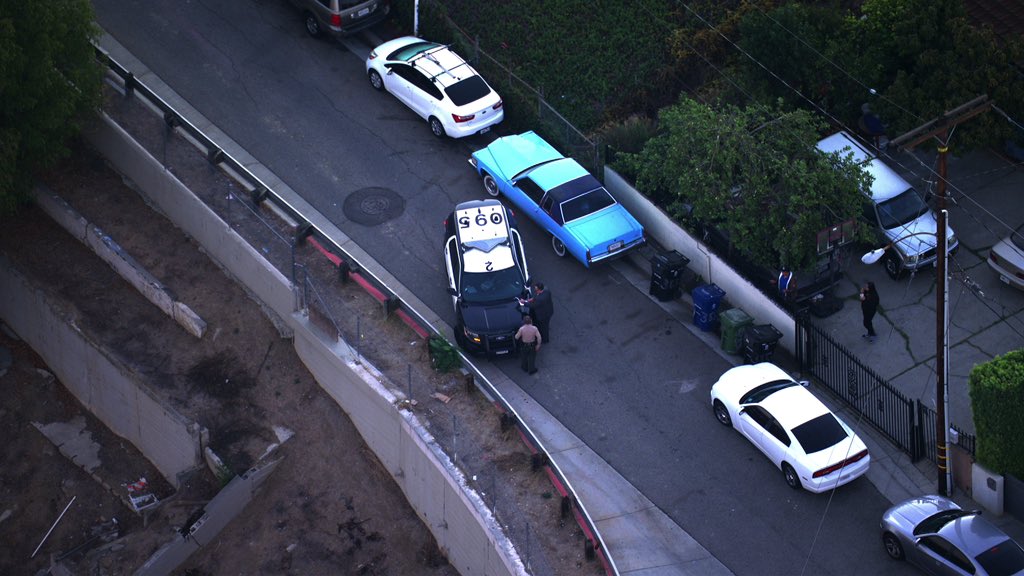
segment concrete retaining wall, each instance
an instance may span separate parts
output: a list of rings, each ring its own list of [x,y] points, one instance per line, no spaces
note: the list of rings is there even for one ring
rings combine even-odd
[[[759,324],[773,324],[783,335],[778,344],[795,355],[796,333],[795,319],[713,253],[709,249],[679,226],[667,215],[612,169],[605,167],[605,184],[610,193],[643,225],[648,236],[667,249],[675,250],[690,259],[689,268],[701,276],[705,282],[716,284],[726,292],[726,299],[735,306],[741,308]]]
[[[137,379],[131,369],[107,355],[104,349],[74,327],[73,317],[53,305],[42,290],[38,290],[5,259],[0,259],[0,315],[17,334],[43,358],[66,388],[93,414],[106,424],[112,431],[128,440],[146,455],[168,481],[178,487],[178,476],[200,464],[200,427],[166,406]]]
[[[132,180],[141,192],[171,221],[200,244],[209,255],[281,318],[289,317],[294,306],[290,281],[264,259],[171,173],[166,170],[148,152],[107,116],[103,114],[100,121],[88,134],[89,141],[121,174]]]
[[[415,416],[398,408],[399,398],[383,385],[384,377],[372,367],[355,361],[346,345],[324,335],[304,317],[293,313],[294,303],[290,281],[269,263],[114,122],[105,116],[86,138],[124,175],[175,224],[195,239],[216,261],[292,328],[296,351],[324,390],[328,392],[350,417],[364,439],[398,483],[410,503],[434,535],[450,561],[462,574],[492,576],[526,573],[516,553],[483,501],[465,485],[461,472],[454,467]]]

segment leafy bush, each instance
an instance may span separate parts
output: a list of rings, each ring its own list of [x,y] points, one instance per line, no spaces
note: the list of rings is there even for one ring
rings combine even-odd
[[[428,346],[433,368],[439,372],[447,372],[461,367],[461,359],[457,350],[444,338],[437,335],[432,335],[428,342]]]
[[[1020,417],[1024,410],[1024,350],[1016,350],[974,367],[969,376],[968,385],[977,436],[976,460],[990,470],[1024,479],[1024,443],[1019,441],[1024,434],[1024,420]]]

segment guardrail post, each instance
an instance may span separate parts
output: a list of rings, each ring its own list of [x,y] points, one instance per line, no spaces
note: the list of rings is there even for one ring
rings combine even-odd
[[[591,539],[587,538],[584,542],[585,552],[585,558],[589,561],[593,561],[596,557],[594,544]]]
[[[207,160],[212,164],[217,165],[223,162],[224,157],[224,153],[222,149],[218,147],[213,147],[208,150],[207,155]]]
[[[262,186],[254,189],[251,193],[251,200],[254,205],[259,205],[268,197],[269,191],[266,187]]]
[[[500,425],[500,429],[504,432],[509,430],[515,423],[515,418],[510,413],[506,412],[502,412],[499,417]]]
[[[295,234],[295,242],[298,244],[303,244],[306,239],[313,233],[313,226],[308,222],[302,222],[297,226]]]
[[[560,516],[563,520],[570,515],[571,511],[571,501],[569,496],[566,495],[562,497],[560,504]]]
[[[169,128],[173,129],[181,125],[181,120],[179,116],[175,113],[171,111],[164,112],[163,118],[165,123]]]
[[[338,266],[339,278],[343,284],[348,282],[350,273],[352,272],[351,267],[347,261],[341,260]]]
[[[531,469],[534,473],[539,470],[548,463],[546,455],[540,452],[536,452],[531,455]]]
[[[136,80],[135,76],[132,72],[128,72],[124,79],[125,95],[129,97],[134,96],[135,84]]]

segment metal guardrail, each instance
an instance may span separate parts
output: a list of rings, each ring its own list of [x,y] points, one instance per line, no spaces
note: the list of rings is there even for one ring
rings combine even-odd
[[[169,104],[99,46],[94,44],[95,54],[99,60],[121,79],[127,95],[138,94],[162,112],[165,123],[172,128],[180,128],[205,149],[206,159],[214,165],[226,165],[252,189],[252,199],[255,205],[268,200],[299,224],[297,238],[313,237],[332,253],[340,256],[336,264],[342,272],[365,277],[365,281],[360,283],[383,302],[386,312],[398,312],[407,324],[423,337],[431,335],[445,336],[384,282],[326,233],[321,230],[285,199],[278,195],[267,185]],[[474,383],[489,400],[499,404],[507,419],[513,422],[531,448],[542,455],[544,462],[567,493],[564,500],[576,511],[577,521],[583,524],[588,536],[586,543],[588,556],[593,552],[600,553],[610,574],[619,575],[618,570],[593,520],[569,480],[539,439],[512,405],[473,363],[469,357],[460,351],[464,365],[469,367],[474,376]]]

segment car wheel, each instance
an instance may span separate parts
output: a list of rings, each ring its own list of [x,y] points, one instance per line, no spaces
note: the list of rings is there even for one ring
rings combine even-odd
[[[433,134],[437,137],[443,137],[446,135],[444,127],[440,120],[435,117],[430,117],[429,120],[430,128]]]
[[[797,489],[801,487],[800,479],[794,468],[787,463],[782,463],[782,469],[786,483],[793,489]]]
[[[322,32],[317,18],[311,12],[306,12],[304,16],[305,22],[305,27],[308,34],[312,37],[317,38],[321,36]]]
[[[905,558],[903,548],[897,537],[893,534],[889,532],[883,533],[883,543],[886,551],[890,558],[897,560],[904,560]]]
[[[379,91],[384,91],[384,86],[382,78],[379,73],[375,70],[371,69],[368,73],[369,82],[373,88]]]
[[[721,401],[715,400],[713,404],[714,413],[717,420],[723,425],[731,427],[731,419],[727,409]]]
[[[560,239],[555,236],[552,236],[552,246],[555,253],[560,257],[564,257],[566,253],[566,248],[564,244]]]
[[[456,344],[461,348],[465,348],[465,336],[462,325],[459,324],[455,326],[454,332]]]
[[[892,279],[897,280],[902,276],[903,270],[899,257],[891,252],[886,254],[884,261],[884,266],[887,273]]]
[[[499,188],[494,178],[488,173],[484,173],[483,182],[485,190],[490,196],[494,197],[498,197],[500,192]]]

